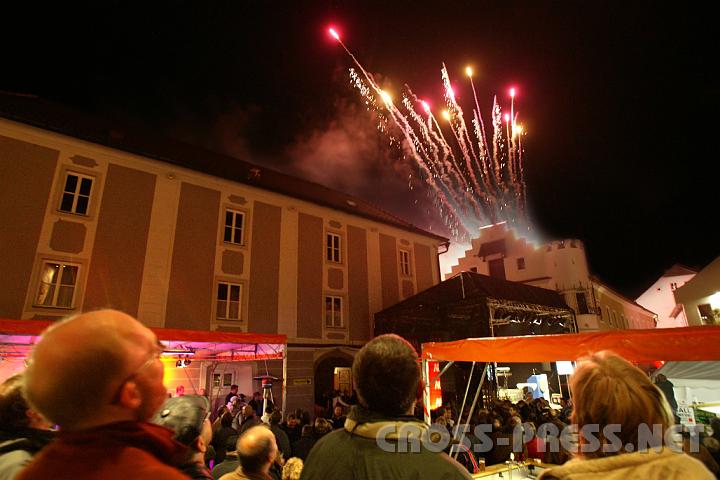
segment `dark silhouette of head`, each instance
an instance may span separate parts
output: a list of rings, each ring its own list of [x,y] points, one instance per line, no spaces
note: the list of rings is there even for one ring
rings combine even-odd
[[[411,413],[421,391],[421,379],[417,353],[410,343],[399,336],[392,334],[387,334],[376,337],[365,345],[356,355],[352,367],[354,381],[360,404],[372,411],[390,416],[404,415]]]

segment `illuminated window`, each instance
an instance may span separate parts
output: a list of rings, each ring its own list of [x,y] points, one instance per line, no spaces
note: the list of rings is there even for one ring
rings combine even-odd
[[[340,235],[332,233],[327,233],[326,238],[326,257],[327,261],[339,263],[342,261],[341,252],[341,239]]]
[[[716,323],[716,319],[720,316],[715,313],[720,313],[716,308],[714,311],[711,304],[701,304],[697,306],[702,324],[712,325]]]
[[[244,244],[243,238],[244,222],[245,213],[230,209],[226,209],[225,214],[224,237],[224,242],[242,245]]]
[[[218,282],[217,295],[216,318],[220,320],[241,320],[242,284],[237,284],[225,282]]]
[[[405,250],[399,250],[400,262],[400,271],[403,276],[407,276],[411,275],[410,262],[410,255],[409,251]]]
[[[73,172],[67,172],[66,176],[59,208],[60,211],[81,215],[87,215],[92,191],[93,178],[88,176]]]
[[[34,304],[37,306],[48,307],[73,308],[79,268],[78,265],[67,264],[59,262],[49,261],[45,261],[42,267],[37,295]]]
[[[332,296],[325,296],[325,323],[326,327],[343,328],[342,297]]]

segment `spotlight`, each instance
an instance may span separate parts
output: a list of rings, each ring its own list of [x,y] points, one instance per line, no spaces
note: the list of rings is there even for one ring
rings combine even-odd
[[[186,367],[190,365],[191,364],[191,360],[189,358],[185,358],[183,361],[183,367]]]

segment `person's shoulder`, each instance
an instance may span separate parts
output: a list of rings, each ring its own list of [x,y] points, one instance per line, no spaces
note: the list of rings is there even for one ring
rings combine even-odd
[[[701,461],[685,453],[677,453],[666,457],[662,463],[661,468],[665,472],[665,477],[669,479],[675,479],[686,478],[696,480],[713,480],[715,477]]]
[[[422,471],[432,472],[433,478],[452,479],[471,479],[472,477],[464,466],[443,452],[433,452],[422,448],[420,460],[415,461],[418,469]],[[406,455],[416,455],[410,453]]]
[[[218,480],[241,480],[245,477],[240,476],[236,471],[232,471],[234,472],[227,473],[221,476]]]

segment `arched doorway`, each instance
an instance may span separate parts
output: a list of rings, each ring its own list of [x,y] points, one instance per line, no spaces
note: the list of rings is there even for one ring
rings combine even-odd
[[[353,359],[349,354],[336,350],[325,355],[316,363],[315,370],[315,392],[316,417],[319,413],[319,409],[325,408],[328,400],[332,398],[334,390],[341,390],[346,388],[352,390],[352,383],[350,371]]]

